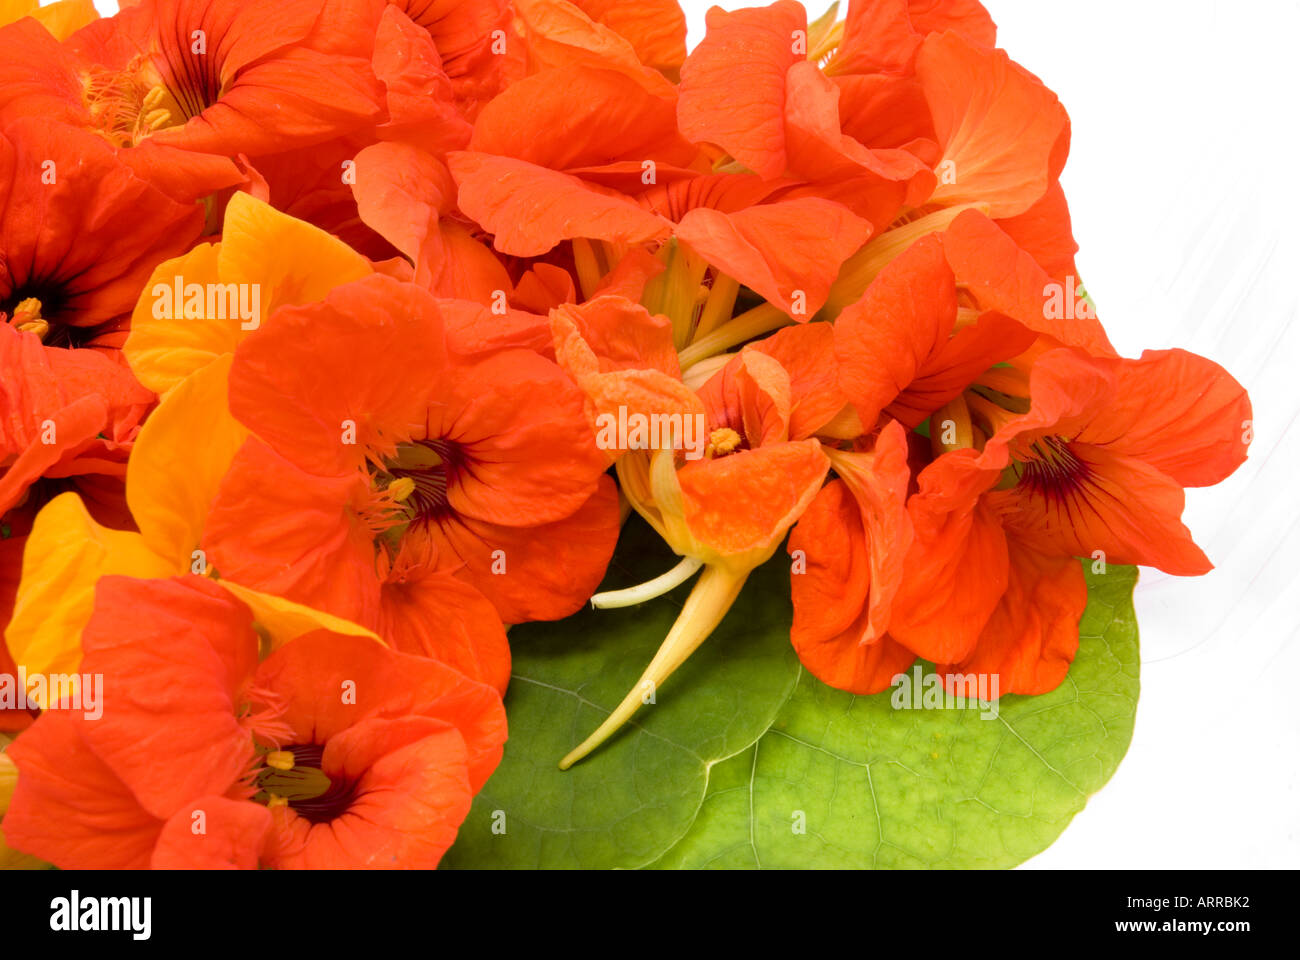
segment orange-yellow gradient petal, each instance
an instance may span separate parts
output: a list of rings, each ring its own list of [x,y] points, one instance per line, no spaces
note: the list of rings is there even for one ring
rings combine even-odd
[[[24,553],[22,578],[12,619],[4,635],[14,662],[32,673],[73,673],[81,661],[80,636],[92,610],[95,587],[101,577],[114,574],[143,578],[168,577],[182,571],[173,562],[153,552],[138,533],[108,529],[94,521],[76,493],[65,493],[52,500],[37,516]]]
[[[221,243],[200,246],[185,256],[165,262],[154,271],[136,307],[124,352],[134,373],[147,386],[162,395],[177,386],[185,377],[233,349],[280,306],[319,302],[336,286],[372,273],[369,261],[330,234],[278,211],[247,194],[238,193],[229,201]],[[180,284],[181,304],[174,293]]]
[[[200,542],[210,506],[222,479],[249,432],[230,415],[226,393],[231,355],[221,356],[180,383],[150,416],[138,438],[127,468],[127,504],[146,543],[159,555],[203,574],[203,568],[195,569],[193,554]]]

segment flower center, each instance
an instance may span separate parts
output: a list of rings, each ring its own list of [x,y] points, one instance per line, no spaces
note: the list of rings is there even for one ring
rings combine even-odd
[[[711,459],[716,456],[724,456],[734,452],[742,446],[744,440],[737,431],[729,427],[722,427],[711,431],[709,438],[709,442],[705,450],[705,459]]]
[[[83,346],[95,338],[99,328],[77,326],[60,320],[66,298],[58,281],[29,280],[16,286],[9,297],[0,300],[0,311],[11,325],[22,331],[35,334],[47,346],[74,348]]]
[[[1084,485],[1090,474],[1089,467],[1072,453],[1067,439],[1063,437],[1044,437],[1034,442],[1029,449],[1029,457],[1014,463],[1012,469],[1018,477],[1018,484],[1034,493],[1050,498],[1064,499]]]
[[[43,341],[51,326],[41,315],[41,301],[34,297],[29,297],[17,303],[10,318],[10,323],[21,331],[33,333]]]
[[[448,486],[457,468],[458,455],[454,444],[444,440],[432,439],[398,445],[394,455],[384,460],[382,467],[375,475],[376,488],[387,492],[395,504],[399,505],[399,523],[431,519],[446,509],[448,501]]]
[[[182,124],[193,115],[182,106],[164,83],[161,75],[149,57],[139,53],[121,71],[95,66],[82,76],[83,93],[92,121],[100,135],[117,147],[132,147],[157,130]]]
[[[254,799],[272,806],[287,806],[311,823],[323,823],[331,821],[342,815],[356,798],[356,782],[342,778],[330,778],[321,768],[324,746],[316,744],[300,744],[266,754],[265,765],[257,778],[258,793]]]

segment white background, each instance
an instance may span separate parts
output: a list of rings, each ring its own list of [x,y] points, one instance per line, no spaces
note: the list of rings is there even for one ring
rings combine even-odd
[[[1004,49],[1058,93],[1073,119],[1073,150],[1063,178],[1080,246],[1078,265],[1113,342],[1128,357],[1148,348],[1182,347],[1213,357],[1249,388],[1255,406],[1255,439],[1248,463],[1219,487],[1189,491],[1185,520],[1218,568],[1206,577],[1183,580],[1145,569],[1135,595],[1142,637],[1142,693],[1132,747],[1117,773],[1052,848],[1026,864],[1031,868],[1300,867],[1300,576],[1300,333],[1299,148],[1298,121],[1300,4],[1290,0],[986,0]],[[693,45],[702,35],[708,2],[685,0]],[[95,6],[108,14],[116,5],[99,0]],[[722,2],[727,9],[755,4]]]

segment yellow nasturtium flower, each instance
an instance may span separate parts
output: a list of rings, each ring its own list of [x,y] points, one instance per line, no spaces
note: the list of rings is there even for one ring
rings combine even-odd
[[[185,255],[163,262],[151,275],[133,313],[131,331],[122,350],[136,376],[144,385],[163,396],[212,360],[229,355],[280,306],[319,303],[335,287],[373,273],[370,262],[331,234],[279,211],[249,195],[238,192],[227,205],[221,241],[199,245]]]
[[[0,28],[28,16],[37,20],[59,41],[65,40],[73,33],[100,17],[91,0],[61,0],[42,7],[38,0],[0,0]]]
[[[76,493],[66,493],[52,500],[37,515],[24,553],[21,584],[5,640],[16,663],[31,673],[74,673],[81,658],[80,635],[92,612],[96,583],[109,574],[153,579],[209,571],[199,545],[218,486],[249,432],[230,415],[226,383],[235,347],[277,307],[315,302],[335,287],[371,272],[370,262],[321,230],[287,216],[242,193],[228,205],[223,241],[202,246],[159,267],[141,296],[125,352],[138,379],[164,397],[141,430],[127,466],[126,501],[140,532],[114,531],[95,522]],[[315,629],[379,638],[364,628],[286,600],[221,581],[253,609],[256,620],[274,647]],[[182,294],[193,285],[252,284],[258,292],[255,322],[246,322],[235,312],[155,310],[159,284],[175,291],[178,280]]]

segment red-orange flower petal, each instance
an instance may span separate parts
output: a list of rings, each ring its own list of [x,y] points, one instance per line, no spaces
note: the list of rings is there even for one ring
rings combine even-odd
[[[1068,116],[1056,96],[1031,74],[1010,60],[1005,51],[978,47],[952,31],[927,37],[917,53],[916,70],[929,104],[945,163],[951,163],[952,178],[941,178],[931,201],[948,205],[977,202],[988,203],[990,217],[1013,217],[1025,212],[1045,195],[1059,169],[1053,170],[1053,151],[1068,125]]]
[[[890,633],[921,657],[936,662],[958,662],[970,653],[1008,585],[1008,549],[1000,518],[982,496],[996,481],[999,474],[980,463],[973,450],[945,454],[918,475],[919,490],[907,502],[914,533],[913,543],[903,562],[904,576],[891,609]]]
[[[689,211],[678,224],[675,235],[721,272],[736,279],[797,320],[808,320],[823,306],[842,263],[863,245],[871,233],[871,225],[839,204],[815,197],[805,197],[749,207],[729,214],[703,206]]]
[[[937,672],[944,674],[996,676],[998,697],[1013,693],[1033,695],[1052,691],[1063,681],[1079,645],[1079,622],[1087,603],[1087,586],[1080,563],[1072,557],[1044,555],[1024,542],[1011,541],[1008,588],[985,627],[973,652],[959,664],[940,665]]]
[[[150,868],[157,870],[194,869],[254,870],[259,868],[265,842],[272,825],[272,813],[262,805],[220,796],[205,796],[188,802],[164,824],[151,857]],[[195,829],[201,822],[202,830]]]
[[[1068,303],[1065,289],[1041,266],[997,225],[977,211],[969,210],[959,215],[944,234],[944,252],[959,284],[967,290],[981,308],[999,312],[1018,321],[1028,328],[1051,337],[1063,345],[1079,347],[1098,357],[1113,357],[1117,355],[1096,317],[1079,303]],[[1059,301],[1060,309],[1053,309]]]
[[[599,187],[567,174],[510,158],[474,153],[452,153],[447,160],[459,186],[458,202],[462,210],[494,236],[494,248],[508,255],[526,257],[543,255],[565,240],[583,237],[633,244],[662,239],[670,233],[671,225],[610,189]]]

